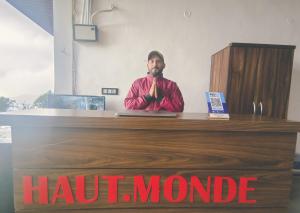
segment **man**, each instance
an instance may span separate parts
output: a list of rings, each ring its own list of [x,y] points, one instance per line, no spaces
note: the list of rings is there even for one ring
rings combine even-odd
[[[132,110],[138,110],[155,111],[164,110],[172,112],[182,112],[184,108],[184,103],[182,95],[176,83],[163,77],[163,69],[165,68],[164,57],[160,52],[156,51],[151,51],[148,56],[148,64],[147,62],[148,71],[147,76],[142,78],[137,79],[132,85],[128,94],[124,101],[125,109]]]

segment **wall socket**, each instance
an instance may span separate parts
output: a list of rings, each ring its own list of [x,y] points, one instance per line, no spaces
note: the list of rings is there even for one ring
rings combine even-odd
[[[102,95],[118,95],[119,91],[119,89],[117,88],[102,88]]]

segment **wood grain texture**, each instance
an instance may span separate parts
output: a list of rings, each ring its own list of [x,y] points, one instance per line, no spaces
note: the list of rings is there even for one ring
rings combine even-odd
[[[229,112],[233,113],[246,114],[252,114],[254,110],[253,109],[253,102],[257,102],[256,92],[257,90],[256,86],[257,78],[257,73],[252,71],[257,69],[258,58],[257,54],[259,50],[256,48],[232,48],[231,51],[229,70],[229,78],[227,87],[228,91],[227,95],[228,105]]]
[[[296,46],[294,45],[284,45],[272,44],[268,44],[252,43],[242,43],[234,42],[229,44],[230,47],[244,47],[261,48],[270,48],[287,49],[294,49],[292,50],[296,49]]]
[[[237,209],[231,208],[213,208],[215,209],[209,208],[173,208],[149,209],[151,208],[145,209],[134,209],[131,208],[127,209],[96,209],[86,210],[88,209],[82,210],[59,210],[43,211],[43,213],[138,213],[142,212],[147,213],[242,213],[240,212],[247,213],[288,213],[288,212],[287,208],[235,208]],[[32,211],[28,210],[30,211],[18,211],[15,213],[36,213],[36,211]]]
[[[210,91],[214,91],[219,92],[217,91],[223,92],[226,97],[227,93],[228,75],[228,71],[230,50],[229,46],[221,51],[218,52],[211,57],[211,62],[210,87]]]
[[[191,131],[195,130],[200,131],[226,131],[279,132],[300,132],[300,124],[299,122],[276,119],[265,117],[246,115],[236,115],[232,114],[230,120],[209,120],[207,114],[195,113],[178,113],[178,118],[168,118],[120,117],[116,117],[114,112],[84,111],[76,110],[48,109],[40,109],[38,110],[29,110],[16,112],[0,113],[0,125],[46,127],[72,127],[112,129],[133,129],[156,130],[180,130]]]
[[[194,131],[122,130],[91,129],[79,128],[27,128],[15,127],[13,130],[13,142],[14,168],[134,168],[180,168],[203,169],[237,169],[241,170],[256,169],[260,170],[269,169],[279,170],[282,169],[290,169],[292,166],[297,133],[260,133],[250,132],[246,134],[241,132],[204,132]]]
[[[266,116],[276,118],[287,119],[288,104],[290,89],[294,52],[295,46],[287,45],[250,44],[244,43],[232,43],[227,47],[212,56],[212,61],[211,72],[213,76],[218,76],[223,78],[216,80],[211,77],[210,88],[218,88],[220,92],[224,92],[227,100],[229,112],[235,114],[254,114],[253,101],[256,106],[256,113]],[[220,61],[229,61],[229,65],[220,63]],[[230,54],[226,53],[228,48],[230,49]],[[260,102],[263,106],[261,111]]]
[[[0,124],[12,124],[15,207],[18,212],[44,212],[48,213],[53,212],[109,212],[113,213],[120,212],[176,212],[225,212],[285,212],[289,199],[291,183],[291,171],[297,133],[300,129],[300,123],[264,117],[232,115],[230,121],[222,121],[208,120],[206,114],[182,113],[176,118],[126,118],[115,117],[113,112],[80,111],[72,110],[51,110],[37,110],[0,114]],[[160,204],[128,203],[124,201],[112,206],[101,200],[94,204],[65,206],[63,202],[53,206],[42,205],[24,206],[22,199],[22,177],[27,174],[36,177],[41,175],[50,177],[50,197],[53,190],[57,176],[70,176],[72,186],[74,186],[74,176],[79,175],[87,176],[88,186],[87,192],[88,196],[92,195],[91,183],[93,175],[124,175],[127,179],[120,184],[120,193],[132,193],[132,179],[134,175],[144,175],[146,179],[153,175],[160,175],[164,178],[176,174],[181,175],[185,177],[196,176],[204,180],[210,175],[232,176],[236,179],[241,176],[257,176],[259,181],[255,185],[257,189],[249,198],[257,199],[257,203],[253,206],[241,206],[235,201],[227,207],[212,204],[204,205],[200,200],[192,205],[186,202],[174,205],[163,200]],[[104,182],[103,195],[107,194]]]
[[[262,62],[258,68],[258,72],[259,80],[258,78],[259,88],[259,96],[258,101],[263,103],[263,115],[269,116],[271,117],[286,118],[287,116],[288,103],[290,91],[290,85],[292,73],[293,55],[289,49],[273,49],[264,50],[266,49],[261,50],[260,58]]]
[[[51,209],[81,209],[104,208],[140,208],[183,207],[232,207],[247,207],[251,208],[260,207],[287,207],[291,184],[291,172],[285,171],[257,171],[253,170],[249,171],[227,170],[189,170],[167,169],[101,169],[70,169],[42,170],[32,169],[23,170],[14,169],[15,206],[16,210],[33,209],[38,209],[42,210]],[[163,195],[163,183],[165,179],[172,175],[179,175],[185,177],[188,181],[191,176],[196,176],[206,185],[207,176],[230,176],[236,180],[240,177],[257,177],[258,181],[248,183],[249,187],[253,187],[257,190],[248,193],[248,199],[256,199],[256,204],[239,204],[237,198],[231,203],[223,204],[205,203],[200,200],[199,196],[195,193],[196,198],[194,203],[190,203],[188,197],[180,203],[170,203],[166,201]],[[75,175],[82,175],[86,176],[86,193],[88,197],[92,197],[94,193],[93,177],[96,175],[100,176],[113,175],[111,176],[121,175],[125,177],[124,181],[120,181],[118,187],[118,202],[114,204],[108,204],[107,199],[107,181],[100,180],[100,192],[101,198],[95,203],[86,205],[77,203],[70,205],[66,205],[64,199],[59,199],[56,204],[42,205],[33,204],[31,205],[23,205],[23,199],[22,176],[31,176],[35,177],[42,176],[47,176],[49,180],[49,191],[50,201],[55,189],[56,182],[58,176],[68,176],[72,189],[75,189]],[[147,184],[151,175],[161,175],[161,198],[159,203],[155,204],[151,203],[133,202],[126,202],[122,200],[124,193],[133,197],[133,177],[139,175],[143,175]],[[174,183],[174,195],[178,195],[178,182]],[[225,196],[227,193],[227,184],[222,189]],[[34,192],[33,197],[37,203],[37,194]],[[36,178],[34,184],[36,184]]]

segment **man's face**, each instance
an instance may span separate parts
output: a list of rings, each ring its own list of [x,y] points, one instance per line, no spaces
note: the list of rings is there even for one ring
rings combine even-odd
[[[162,74],[163,69],[165,68],[165,64],[164,63],[159,57],[155,56],[156,57],[153,57],[149,60],[147,65],[149,73],[154,77],[158,76],[161,72]]]

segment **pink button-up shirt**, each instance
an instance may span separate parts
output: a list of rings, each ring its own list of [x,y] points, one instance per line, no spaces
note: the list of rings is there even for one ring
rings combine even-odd
[[[163,77],[162,75],[158,77],[156,83],[158,89],[162,95],[162,99],[160,101],[156,100],[147,101],[146,96],[148,95],[154,78],[150,75],[145,76],[147,77],[140,78],[135,81],[134,82],[131,87],[126,98],[125,97],[124,104],[127,110],[138,110],[155,111],[164,110],[172,112],[182,112],[184,108],[184,103],[182,95],[176,83]]]

